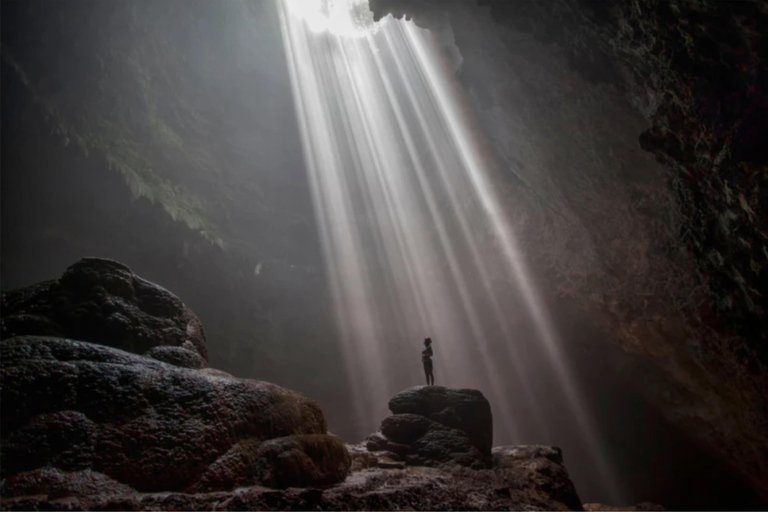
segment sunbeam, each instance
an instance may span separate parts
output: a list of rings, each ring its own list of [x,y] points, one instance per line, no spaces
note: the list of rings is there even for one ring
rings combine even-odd
[[[546,439],[550,430],[540,405],[551,398],[531,385],[531,358],[544,359],[568,406],[563,414],[580,434],[611,497],[618,502],[618,488],[575,377],[563,355],[550,317],[530,278],[510,225],[494,192],[494,178],[462,108],[462,100],[430,34],[411,23],[388,18],[374,25],[364,0],[281,1],[281,25],[304,152],[346,364],[346,372],[359,424],[372,430],[384,414],[387,398],[404,387],[423,382],[418,357],[421,339],[430,335],[435,341],[436,377],[439,385],[481,388],[494,406],[496,437],[508,442],[527,443],[531,425]],[[537,334],[536,344],[522,343],[515,335],[518,322],[531,322]]]

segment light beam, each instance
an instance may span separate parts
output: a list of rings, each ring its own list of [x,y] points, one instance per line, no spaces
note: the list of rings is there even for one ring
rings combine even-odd
[[[530,356],[514,334],[519,321],[531,322],[537,334],[536,352],[547,364],[568,404],[567,415],[584,440],[612,499],[619,500],[617,487],[575,377],[564,358],[550,317],[534,286],[479,149],[461,109],[461,100],[429,34],[408,22],[386,19],[374,25],[365,0],[280,0],[278,8],[303,148],[346,365],[346,373],[358,424],[372,432],[385,414],[388,398],[403,388],[423,382],[420,360],[421,340],[428,335],[434,339],[436,379],[440,385],[481,388],[493,406],[497,436],[508,442],[529,443],[524,426],[534,425],[540,436],[547,437],[547,421],[540,404],[549,398],[531,385]]]

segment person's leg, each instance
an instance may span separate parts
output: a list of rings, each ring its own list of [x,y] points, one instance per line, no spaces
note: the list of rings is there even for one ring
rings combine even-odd
[[[425,373],[427,385],[430,385],[430,374],[429,370],[425,367]]]
[[[432,371],[430,371],[430,376],[429,374],[431,382],[430,386],[431,385],[434,385],[434,375]]]

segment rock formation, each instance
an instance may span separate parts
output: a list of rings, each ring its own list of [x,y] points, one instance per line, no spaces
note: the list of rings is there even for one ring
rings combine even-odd
[[[318,405],[301,395],[269,383],[210,374],[203,370],[184,369],[108,347],[60,338],[26,336],[3,340],[0,351],[3,362],[2,410],[2,472],[8,497],[19,492],[37,494],[47,487],[42,476],[52,468],[64,471],[90,471],[104,476],[104,482],[119,483],[139,491],[198,491],[229,490],[238,486],[259,483],[274,487],[322,485],[344,480],[350,459],[339,439],[326,434],[325,419]]]
[[[3,340],[0,346],[2,365],[2,458],[3,498],[21,495],[109,495],[112,490],[197,492],[230,490],[238,486],[260,484],[276,488],[329,485],[345,479],[351,460],[339,438],[327,434],[325,415],[316,403],[302,395],[269,383],[239,378],[205,367],[205,337],[197,317],[169,292],[134,275],[126,266],[109,260],[85,259],[70,267],[60,279],[3,295]],[[138,356],[115,347],[147,354]]]
[[[505,446],[493,448],[493,465],[495,470],[505,481],[516,498],[543,509],[559,509],[580,510],[582,507],[580,499],[564,465],[561,451],[558,447],[542,446]]]
[[[389,452],[409,465],[436,466],[450,462],[476,469],[489,467],[493,434],[491,407],[480,391],[469,389],[450,389],[439,386],[418,386],[399,393],[390,400],[389,407],[394,414],[383,420],[379,431],[368,437],[366,445],[370,452]]]
[[[69,338],[96,343],[140,354],[150,351],[149,356],[170,362],[187,361],[183,365],[194,367],[207,366],[207,351],[204,330],[196,315],[184,305],[180,299],[163,288],[136,275],[125,265],[111,260],[96,258],[84,258],[68,268],[60,278],[6,293],[2,298],[3,316],[0,333],[2,339],[25,335],[39,335]],[[157,347],[179,347],[173,350]]]
[[[138,277],[120,263],[89,258],[73,265],[61,279],[3,295],[5,337],[0,343],[1,381],[0,503],[3,509],[122,509],[126,510],[205,509],[492,509],[583,510],[558,448],[534,446],[492,448],[492,416],[489,403],[478,390],[422,386],[404,390],[389,401],[393,415],[383,419],[380,430],[363,445],[347,446],[327,432],[325,416],[317,404],[303,395],[270,383],[238,378],[204,365],[204,335],[196,317],[171,293]],[[122,329],[112,329],[110,311],[130,319]],[[89,341],[70,339],[80,335]],[[116,346],[144,353],[131,353]]]

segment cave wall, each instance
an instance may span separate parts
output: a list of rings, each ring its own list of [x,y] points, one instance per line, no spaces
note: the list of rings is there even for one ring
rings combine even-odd
[[[282,45],[271,2],[232,2],[218,7],[209,1],[162,2],[3,2],[2,7],[2,194],[0,280],[3,291],[59,276],[71,263],[84,256],[112,257],[174,292],[199,315],[209,336],[211,365],[239,376],[263,379],[305,392],[322,403],[336,432],[344,433],[344,404],[347,391],[326,294],[326,285],[304,171]]]
[[[496,160],[500,183],[507,182],[506,203],[528,257],[539,275],[539,287],[551,296],[578,302],[582,315],[597,322],[624,354],[613,361],[613,371],[682,430],[724,460],[766,498],[768,494],[768,458],[766,340],[766,255],[766,149],[758,142],[764,130],[766,77],[764,28],[767,21],[765,4],[710,2],[588,2],[557,0],[549,2],[370,0],[377,20],[388,14],[412,19],[462,54],[458,74],[477,117],[476,122]],[[606,357],[597,349],[593,357]]]

